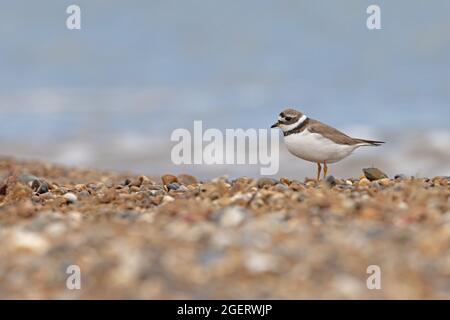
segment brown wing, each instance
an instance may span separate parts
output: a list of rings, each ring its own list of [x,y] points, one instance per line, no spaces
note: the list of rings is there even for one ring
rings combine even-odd
[[[354,145],[363,142],[362,140],[352,138],[336,129],[313,119],[309,119],[308,125],[307,129],[312,133],[316,133],[320,134],[329,139],[339,144]]]

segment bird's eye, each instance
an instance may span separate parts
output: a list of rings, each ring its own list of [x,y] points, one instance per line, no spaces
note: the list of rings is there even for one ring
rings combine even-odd
[[[286,122],[287,121],[291,121],[292,119],[292,117],[285,117]]]

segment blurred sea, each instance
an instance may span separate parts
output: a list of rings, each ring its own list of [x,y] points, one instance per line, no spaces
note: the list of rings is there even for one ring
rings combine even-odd
[[[307,114],[357,137],[388,141],[384,147],[360,149],[348,159],[333,165],[331,173],[340,176],[358,176],[362,167],[377,166],[391,174],[402,173],[410,175],[450,175],[450,2],[445,0],[423,1],[375,1],[381,8],[382,30],[370,31],[366,28],[366,7],[374,1],[351,0],[347,1],[252,0],[244,1],[161,1],[80,0],[75,3],[82,9],[82,30],[68,31],[65,26],[66,9],[73,1],[50,0],[34,1],[0,1],[0,154],[39,159],[76,166],[131,171],[147,174],[190,172],[205,177],[227,174],[231,176],[259,174],[259,166],[174,166],[170,159],[170,133],[177,128],[193,129],[193,120],[203,120],[204,128],[268,128],[286,106],[298,108]],[[289,155],[281,142],[280,176],[288,175],[300,178],[313,175],[315,166]]]

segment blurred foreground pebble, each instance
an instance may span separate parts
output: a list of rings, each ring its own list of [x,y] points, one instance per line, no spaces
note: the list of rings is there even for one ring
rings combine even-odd
[[[191,298],[195,299],[264,298],[384,298],[395,299],[450,298],[450,178],[446,176],[427,178],[409,178],[400,174],[391,179],[381,172],[370,170],[360,178],[340,179],[329,175],[324,181],[262,178],[257,179],[220,177],[204,183],[189,175],[151,177],[73,169],[34,162],[20,162],[0,157],[0,298],[64,299],[69,298]],[[82,290],[69,290],[66,286],[67,268],[73,264],[81,268]],[[382,273],[382,290],[369,290],[366,285],[369,265],[378,265]]]

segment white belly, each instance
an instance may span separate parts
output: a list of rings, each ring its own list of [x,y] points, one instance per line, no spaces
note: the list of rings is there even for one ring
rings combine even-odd
[[[354,149],[360,145],[344,145],[335,143],[331,140],[324,137],[316,133],[310,133],[307,129],[299,133],[292,134],[284,137],[284,140],[288,150],[296,156],[305,160],[313,162],[325,162],[331,163],[336,162],[350,155]]]

